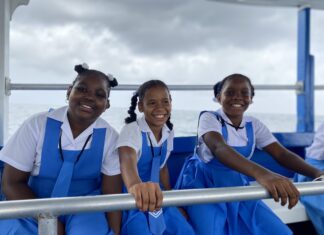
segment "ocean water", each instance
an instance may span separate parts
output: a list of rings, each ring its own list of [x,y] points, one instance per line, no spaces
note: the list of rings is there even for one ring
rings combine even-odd
[[[28,117],[36,113],[59,107],[60,106],[50,106],[42,104],[31,104],[11,103],[9,107],[9,135],[10,137]],[[187,110],[173,109],[171,120],[174,125],[175,135],[178,136],[191,136],[196,135],[197,127],[197,120],[200,112],[196,110]],[[261,113],[247,113],[259,119],[273,132],[294,132],[296,129],[296,115],[292,114],[283,114]],[[124,124],[124,119],[127,115],[127,108],[122,108],[112,107],[102,114],[102,118],[106,120],[119,132]],[[319,124],[324,122],[324,116],[316,116],[315,121],[315,127],[317,128]]]

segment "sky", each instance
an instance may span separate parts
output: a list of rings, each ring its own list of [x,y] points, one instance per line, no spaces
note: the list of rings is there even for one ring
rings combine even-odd
[[[227,4],[201,0],[109,0],[30,0],[29,6],[19,6],[12,17],[10,33],[10,77],[13,83],[70,83],[76,75],[73,69],[74,65],[85,62],[92,68],[113,74],[121,84],[139,84],[150,79],[160,79],[169,84],[213,84],[231,73],[241,73],[249,76],[254,84],[294,84],[296,80],[297,8],[262,7]],[[256,96],[250,110],[254,112],[294,113],[296,109],[295,91],[256,91]],[[315,57],[316,68],[315,72],[316,84],[324,84],[324,59],[324,32],[321,28],[324,24],[324,11],[312,10],[311,35],[312,39],[311,52]],[[212,92],[173,92],[174,107],[180,109],[208,109],[215,106],[212,100]],[[64,92],[40,92],[12,91],[11,102],[64,103]],[[112,106],[128,106],[131,92],[122,92],[112,91]],[[324,91],[316,91],[316,114],[324,115],[324,111],[318,103],[324,103]]]

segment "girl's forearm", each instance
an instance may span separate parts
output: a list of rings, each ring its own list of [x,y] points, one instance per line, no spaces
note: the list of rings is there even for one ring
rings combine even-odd
[[[7,200],[16,200],[31,199],[35,199],[36,197],[36,196],[29,186],[25,183],[16,183],[9,185],[3,184],[3,192]]]
[[[222,145],[224,146],[218,146],[213,152],[215,157],[222,163],[226,166],[232,169],[244,174],[252,177],[257,178],[261,175],[265,174],[270,173],[267,169],[245,158],[238,153],[230,147],[226,145]]]
[[[283,166],[293,171],[309,177],[314,178],[319,177],[324,172],[316,168],[309,164],[301,158],[295,154],[289,151],[287,151],[284,155],[277,159],[278,162]]]
[[[127,189],[128,189],[134,185],[142,182],[142,180],[140,178],[136,169],[133,169],[125,167],[125,169],[124,170],[122,165],[121,169],[122,173],[122,178]]]

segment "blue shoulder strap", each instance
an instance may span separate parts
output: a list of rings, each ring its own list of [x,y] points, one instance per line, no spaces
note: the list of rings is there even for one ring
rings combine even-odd
[[[220,123],[221,123],[223,130],[225,126],[225,130],[226,128],[225,121],[224,120],[217,112],[213,111],[209,111],[205,110],[206,111],[201,111],[199,115],[197,126],[196,139],[195,147],[194,149],[194,153],[196,153],[196,150],[198,146],[198,133],[199,123],[201,115],[207,112],[214,114],[216,118]],[[227,135],[226,138],[225,137],[223,138],[227,139]]]

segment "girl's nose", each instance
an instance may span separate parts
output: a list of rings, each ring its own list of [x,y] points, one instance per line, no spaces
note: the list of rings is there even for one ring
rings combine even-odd
[[[163,104],[161,102],[157,102],[156,104],[156,108],[163,108]]]
[[[233,98],[237,99],[241,99],[243,97],[241,93],[240,92],[236,92],[235,91],[234,96]]]
[[[88,90],[85,95],[85,99],[86,98],[90,100],[94,100],[95,98],[95,92],[90,90]]]

